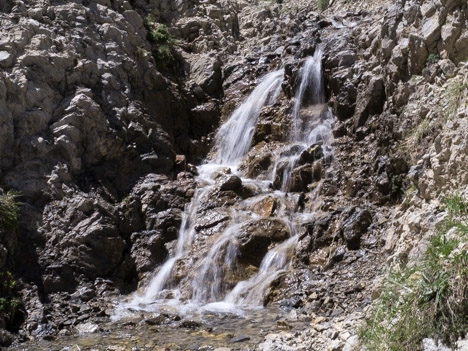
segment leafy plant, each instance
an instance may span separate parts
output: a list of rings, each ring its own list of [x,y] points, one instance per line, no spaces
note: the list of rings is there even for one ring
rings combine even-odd
[[[413,192],[417,190],[416,186],[413,184],[405,190],[403,196],[404,202],[406,206],[409,206]]]
[[[148,40],[154,43],[161,44],[166,44],[171,43],[174,41],[169,33],[167,26],[163,24],[153,24],[150,28],[147,34],[147,36]]]
[[[136,55],[139,57],[143,57],[144,58],[146,57],[148,53],[142,46],[138,46],[136,51]]]
[[[8,227],[13,227],[18,224],[19,216],[18,211],[21,204],[18,200],[19,194],[13,191],[8,191],[0,196],[0,223]]]
[[[450,216],[464,215],[468,215],[468,204],[466,200],[459,194],[461,193],[456,193],[451,196],[446,198],[444,201],[446,209]]]
[[[153,50],[153,56],[157,65],[158,69],[166,69],[175,62],[175,59],[172,53],[172,49],[171,46],[167,45],[162,45],[157,48]]]

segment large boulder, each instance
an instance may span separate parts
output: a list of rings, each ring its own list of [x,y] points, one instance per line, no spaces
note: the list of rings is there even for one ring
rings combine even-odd
[[[240,233],[238,238],[239,242],[239,258],[241,262],[244,262],[258,267],[260,264],[264,256],[268,251],[271,244],[283,241],[288,238],[290,234],[288,228],[284,222],[275,218],[264,218],[251,221],[241,226]]]

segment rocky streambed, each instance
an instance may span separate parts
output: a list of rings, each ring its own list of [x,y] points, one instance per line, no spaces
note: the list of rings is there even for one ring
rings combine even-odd
[[[17,347],[11,347],[12,350],[49,350],[53,351],[66,350],[165,350],[197,350],[202,351],[219,350],[255,350],[268,333],[286,331],[294,335],[310,325],[311,319],[304,316],[298,316],[294,309],[288,313],[284,310],[272,308],[247,311],[239,311],[243,315],[227,314],[220,314],[207,312],[185,317],[169,313],[152,314],[145,313],[137,314],[133,317],[124,318],[116,322],[99,323],[85,323],[80,325],[77,335],[69,336],[60,336],[52,341],[37,341],[24,343]]]

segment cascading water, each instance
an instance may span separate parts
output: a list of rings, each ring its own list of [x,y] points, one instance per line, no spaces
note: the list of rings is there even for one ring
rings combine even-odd
[[[175,251],[149,283],[143,294],[135,293],[130,301],[121,305],[120,310],[128,308],[150,310],[148,306],[169,303],[164,297],[170,295],[175,303],[180,308],[180,286],[174,286],[173,272],[178,261],[184,259],[190,264],[191,280],[188,284],[191,292],[191,299],[189,305],[199,308],[217,311],[233,311],[239,306],[262,306],[265,294],[272,282],[289,269],[294,249],[297,243],[299,227],[306,219],[310,219],[313,213],[298,213],[299,194],[290,192],[290,173],[296,165],[301,154],[313,144],[320,144],[324,154],[330,153],[331,129],[333,118],[326,105],[321,70],[322,51],[319,47],[313,57],[307,59],[300,75],[300,83],[295,99],[292,113],[293,125],[289,143],[285,144],[276,154],[274,167],[270,171],[268,179],[261,180],[242,178],[242,183],[253,185],[258,193],[243,200],[239,200],[235,207],[223,208],[223,215],[228,218],[227,225],[210,238],[206,255],[192,263],[190,256],[190,251],[196,236],[197,216],[204,203],[208,203],[212,192],[216,186],[220,171],[243,177],[238,169],[243,157],[248,153],[257,120],[263,107],[274,104],[280,92],[284,73],[282,69],[266,75],[244,103],[239,107],[221,127],[215,137],[214,156],[198,168],[199,174],[197,181],[200,184],[184,214]],[[257,220],[262,217],[251,212],[252,205],[267,198],[278,204],[273,217],[288,229],[289,238],[273,247],[265,254],[256,273],[234,285],[227,282],[227,276],[236,276],[238,263],[240,232],[242,227]],[[274,191],[271,186],[279,176],[281,183]],[[171,289],[171,294],[162,294],[165,289]]]
[[[321,65],[323,51],[320,45],[316,50],[313,56],[307,59],[302,70],[300,85],[296,94],[293,109],[293,126],[292,141],[306,143],[310,145],[317,143],[329,145],[329,138],[331,134],[331,126],[333,121],[333,117],[327,106],[326,101],[322,72],[322,63]]]
[[[215,147],[216,153],[211,163],[236,166],[241,157],[247,153],[251,142],[254,129],[261,109],[265,106],[273,104],[276,100],[280,91],[281,84],[283,80],[284,70],[279,70],[266,75],[260,84],[254,90],[243,104],[237,109],[236,109],[227,122],[222,125],[216,135]]]

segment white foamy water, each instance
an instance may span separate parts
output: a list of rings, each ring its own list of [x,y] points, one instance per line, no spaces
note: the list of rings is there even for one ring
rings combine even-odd
[[[253,91],[245,102],[238,108],[233,113],[227,121],[220,128],[216,134],[215,143],[215,147],[216,153],[211,163],[236,166],[242,157],[248,152],[257,120],[262,108],[276,102],[283,80],[284,70],[279,70],[265,75],[260,83]]]

